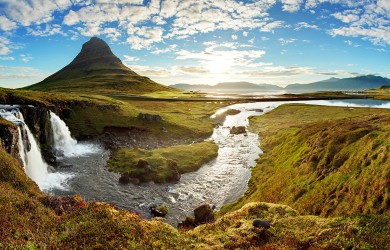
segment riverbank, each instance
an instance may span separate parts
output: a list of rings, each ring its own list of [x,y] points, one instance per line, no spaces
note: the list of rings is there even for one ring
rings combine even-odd
[[[181,174],[195,171],[211,160],[216,158],[218,154],[218,147],[212,140],[188,145],[179,145],[151,150],[145,150],[137,148],[123,148],[114,153],[107,164],[109,170],[122,174],[120,180],[123,183],[127,183],[131,182],[137,184],[152,181],[156,183],[176,182],[180,180]]]
[[[390,162],[387,156],[390,134],[390,110],[386,109],[314,106],[299,104],[290,104],[281,106],[265,115],[251,118],[249,130],[259,134],[261,140],[260,144],[264,152],[253,171],[248,190],[244,196],[236,202],[222,208],[223,212],[235,210],[252,201],[262,201],[287,204],[297,209],[300,213],[327,216],[332,216],[366,214],[366,215],[379,214],[389,216],[389,190],[388,167]]]

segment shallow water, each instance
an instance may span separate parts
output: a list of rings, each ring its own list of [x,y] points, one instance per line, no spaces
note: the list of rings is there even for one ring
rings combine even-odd
[[[247,183],[250,177],[250,168],[255,165],[255,161],[261,153],[258,143],[258,135],[249,132],[238,135],[231,135],[229,131],[231,126],[248,126],[248,116],[257,116],[269,111],[284,103],[302,103],[333,106],[344,106],[355,107],[362,106],[390,108],[390,101],[363,100],[331,101],[264,102],[236,104],[223,109],[237,109],[241,111],[239,114],[227,117],[223,125],[215,128],[211,139],[219,145],[218,157],[195,172],[183,174],[179,182],[175,184],[165,184],[159,185],[152,183],[148,183],[137,186],[132,184],[124,185],[118,183],[119,175],[106,170],[105,166],[110,153],[102,148],[93,153],[83,156],[66,157],[61,159],[63,165],[72,165],[72,167],[60,169],[59,172],[72,176],[65,185],[65,190],[53,187],[50,191],[55,194],[72,194],[79,193],[84,199],[114,203],[117,207],[138,212],[147,219],[151,217],[149,207],[154,204],[166,203],[169,207],[169,212],[165,219],[170,223],[175,225],[187,216],[192,213],[193,209],[205,202],[216,205],[217,209],[227,203],[234,201],[244,194],[247,189]]]

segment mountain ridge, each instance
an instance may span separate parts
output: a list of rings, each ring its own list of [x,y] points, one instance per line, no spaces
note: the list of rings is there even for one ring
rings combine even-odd
[[[255,91],[259,92],[264,91],[280,91],[282,90],[294,92],[296,91],[301,92],[333,91],[363,90],[377,88],[390,85],[390,79],[384,77],[373,75],[364,75],[366,76],[361,76],[349,78],[336,78],[334,77],[320,81],[304,84],[290,84],[283,88],[279,86],[271,84],[257,84],[243,81],[237,82],[222,82],[215,85],[199,84],[192,85],[190,84],[175,84],[169,86],[176,88],[189,91],[204,91],[229,92],[238,90],[242,92],[249,91]]]

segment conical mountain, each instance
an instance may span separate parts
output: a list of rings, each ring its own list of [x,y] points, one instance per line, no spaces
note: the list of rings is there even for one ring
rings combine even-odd
[[[84,43],[80,52],[71,63],[52,75],[40,82],[24,88],[29,90],[52,91],[81,92],[98,93],[120,93],[137,94],[156,91],[167,90],[171,90],[172,88],[159,84],[144,76],[139,75],[124,65],[119,58],[114,55],[106,42],[96,37],[92,37],[88,42]]]

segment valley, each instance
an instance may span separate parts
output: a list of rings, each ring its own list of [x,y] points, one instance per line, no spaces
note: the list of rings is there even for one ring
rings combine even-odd
[[[136,73],[122,63],[103,40],[94,37],[84,44],[80,52],[71,63],[39,83],[19,89],[0,89],[0,210],[0,247],[7,249],[70,249],[74,248],[115,249],[351,249],[386,249],[390,247],[389,186],[389,95],[387,87],[349,92],[324,92],[259,96],[260,95],[215,94],[178,90],[162,85]],[[386,82],[385,78],[368,76],[359,78],[361,82],[374,79]],[[207,206],[201,219],[195,210]],[[258,88],[245,82],[238,82],[243,86]],[[159,207],[164,209],[163,215],[154,212]],[[235,83],[223,83],[230,88]],[[351,79],[341,81],[351,84]]]

